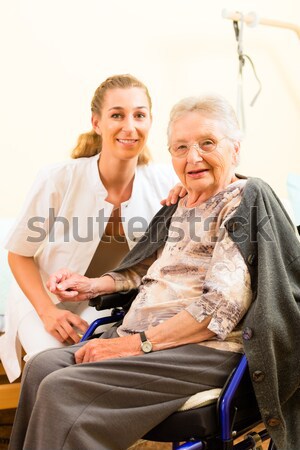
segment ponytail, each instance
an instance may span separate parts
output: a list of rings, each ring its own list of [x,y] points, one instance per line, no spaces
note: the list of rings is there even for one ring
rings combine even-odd
[[[75,159],[83,157],[91,157],[101,152],[102,144],[102,137],[93,130],[90,131],[82,134],[78,137],[77,144],[73,150],[72,149],[71,157]]]

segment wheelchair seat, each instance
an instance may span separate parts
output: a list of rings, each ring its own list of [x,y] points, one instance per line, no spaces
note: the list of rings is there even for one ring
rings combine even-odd
[[[197,406],[191,409],[185,409],[185,405],[175,413],[170,416],[144,436],[146,440],[166,442],[178,442],[202,439],[213,441],[216,436],[220,436],[220,417],[219,417],[222,398],[227,388],[230,383],[230,379],[221,390],[209,390],[199,394],[204,394],[210,396],[211,391],[215,391],[216,395],[214,400],[209,401],[209,404],[204,404],[200,402]],[[231,428],[235,438],[241,435],[261,422],[261,418],[258,406],[256,401],[248,372],[245,370],[243,377],[232,400],[229,410]],[[188,404],[196,394],[186,402]]]

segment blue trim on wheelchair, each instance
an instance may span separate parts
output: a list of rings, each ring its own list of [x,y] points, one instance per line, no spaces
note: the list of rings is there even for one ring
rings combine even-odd
[[[94,320],[90,325],[88,329],[82,337],[80,341],[80,342],[85,341],[91,337],[99,326],[111,323],[114,323],[119,321],[123,319],[125,312],[121,309],[119,309],[115,308],[110,316],[104,317],[99,318]]]

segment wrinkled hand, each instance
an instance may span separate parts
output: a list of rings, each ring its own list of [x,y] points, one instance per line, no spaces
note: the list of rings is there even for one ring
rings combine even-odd
[[[180,198],[184,197],[187,193],[187,191],[185,187],[180,183],[179,183],[175,185],[170,191],[167,198],[162,200],[160,203],[163,205],[170,206],[171,204],[175,204],[178,200],[178,198]]]
[[[83,363],[100,361],[104,360],[129,356],[134,356],[142,354],[139,334],[132,335],[118,338],[104,339],[93,339],[89,341],[75,353],[75,362],[78,364]]]
[[[81,336],[79,336],[78,331],[84,334],[88,327],[88,323],[79,316],[71,312],[66,310],[62,310],[58,309],[54,304],[43,310],[43,312],[40,317],[44,324],[46,330],[61,343],[65,343],[72,344],[76,343],[80,341]],[[73,328],[76,327],[77,331]]]
[[[87,300],[95,296],[92,286],[94,279],[90,279],[82,275],[70,272],[66,275],[65,271],[63,275],[56,273],[50,276],[46,284],[50,292],[56,295],[60,301],[64,302],[65,301],[78,302]]]
[[[98,295],[115,292],[115,283],[112,277],[108,276],[97,278],[89,278],[79,274],[74,273],[67,269],[61,269],[50,276],[46,284],[50,292],[54,293],[62,302],[67,301],[76,302],[88,300]]]
[[[59,284],[64,281],[70,278],[74,273],[72,272],[67,268],[61,268],[56,272],[50,275],[46,283],[46,285],[50,292],[54,293],[59,299],[63,301],[60,297],[61,291],[58,287]],[[66,295],[71,295],[67,293]]]

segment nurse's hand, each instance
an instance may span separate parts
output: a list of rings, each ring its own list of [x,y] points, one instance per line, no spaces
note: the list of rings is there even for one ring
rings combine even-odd
[[[178,183],[170,190],[167,198],[162,200],[160,203],[163,205],[169,206],[176,203],[180,197],[181,198],[184,197],[187,193],[187,191],[185,187],[180,183]]]
[[[59,342],[71,344],[78,343],[88,327],[88,323],[79,316],[67,310],[62,310],[57,308],[56,305],[52,304],[45,308],[43,308],[43,312],[39,315],[44,324],[46,331],[56,338]]]
[[[88,300],[99,295],[115,292],[115,282],[113,278],[108,275],[97,278],[89,278],[79,274],[73,273],[67,269],[61,269],[50,276],[46,284],[50,292],[56,295],[60,301],[64,302],[65,301],[78,302]]]

